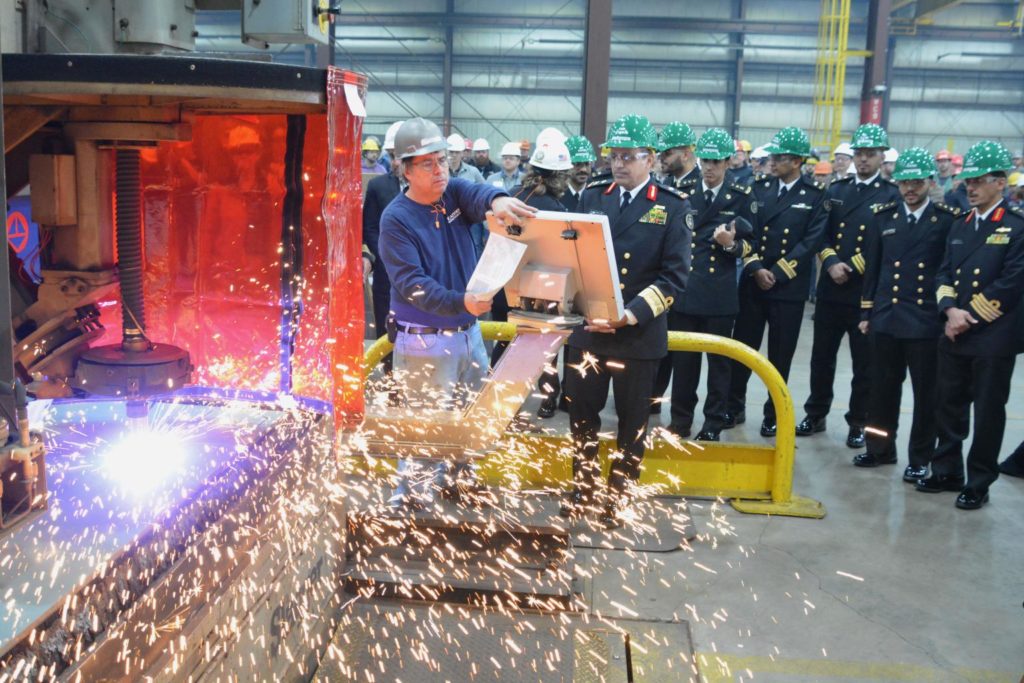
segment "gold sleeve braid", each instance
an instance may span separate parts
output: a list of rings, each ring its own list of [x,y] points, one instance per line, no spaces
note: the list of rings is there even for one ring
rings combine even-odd
[[[793,279],[797,276],[796,269],[797,262],[795,259],[788,261],[784,258],[782,258],[776,263],[789,279]]]
[[[861,299],[860,305],[861,309],[869,310],[873,308],[873,300],[865,300]]]
[[[819,252],[818,258],[822,262],[831,256],[838,256],[837,252],[831,248],[825,248]]]
[[[1001,310],[1001,303],[997,300],[990,300],[980,293],[976,293],[971,300],[971,305],[984,320],[989,323],[993,322],[1003,314]]]
[[[650,285],[638,294],[648,305],[651,309],[654,317],[657,317],[666,311],[672,303],[670,299],[664,295],[658,287],[654,285]]]
[[[865,273],[866,264],[865,260],[862,254],[856,254],[852,257],[851,262],[855,269],[861,274]]]
[[[955,300],[957,295],[955,289],[951,286],[947,285],[943,285],[938,288],[936,295],[937,302],[941,302],[946,297],[952,298]]]

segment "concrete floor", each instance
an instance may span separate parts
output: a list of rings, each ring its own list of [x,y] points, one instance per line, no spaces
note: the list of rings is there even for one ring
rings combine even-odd
[[[686,619],[690,624],[702,681],[728,681],[995,681],[1015,683],[1024,679],[1024,480],[1002,477],[991,489],[991,502],[979,512],[954,509],[955,494],[921,494],[900,479],[906,456],[896,465],[866,471],[849,464],[855,452],[845,447],[845,413],[850,375],[848,349],[841,349],[837,397],[827,432],[798,441],[793,493],[823,501],[829,514],[823,520],[743,515],[720,501],[692,500],[692,514],[700,535],[689,551],[640,555],[623,552],[593,552],[589,559],[596,574],[593,609],[614,616],[621,612],[612,602],[636,611],[644,619]],[[799,421],[808,389],[811,325],[809,308],[790,383]],[[1024,374],[1017,372],[1009,405],[1004,457],[1024,438]],[[760,405],[767,393],[754,379],[749,394],[749,423],[728,433],[730,440],[759,442]],[[905,454],[912,399],[908,381],[904,393],[899,452]],[[668,424],[667,403],[660,421]],[[607,431],[615,419],[608,409]]]

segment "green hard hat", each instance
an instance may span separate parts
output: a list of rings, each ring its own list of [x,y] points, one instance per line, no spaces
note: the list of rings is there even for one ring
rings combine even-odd
[[[602,145],[603,147],[632,148],[658,148],[658,134],[646,116],[638,114],[628,114],[621,117],[612,124],[608,133],[608,138]]]
[[[884,128],[879,125],[871,123],[867,123],[859,126],[855,131],[851,140],[850,145],[853,149],[864,148],[879,148],[888,149],[890,146],[887,133]]]
[[[565,143],[570,152],[572,163],[593,162],[597,160],[597,158],[592,145],[586,137],[580,135],[576,135],[568,138]]]
[[[691,146],[695,145],[697,140],[696,136],[689,125],[678,121],[673,121],[665,125],[660,132],[660,151],[671,149],[677,147]]]
[[[770,154],[785,154],[803,157],[809,157],[811,150],[810,142],[806,133],[800,128],[791,126],[784,128],[777,133],[766,147],[766,151]]]
[[[896,181],[925,179],[937,175],[937,168],[932,155],[929,151],[920,147],[912,147],[899,154],[891,178]]]
[[[722,160],[730,158],[734,154],[735,146],[733,139],[726,131],[720,128],[711,128],[702,134],[696,144],[695,156],[700,159]]]
[[[999,143],[989,140],[983,140],[970,147],[964,157],[963,170],[957,175],[961,178],[973,178],[1000,171],[1007,172],[1013,168],[1011,155],[1007,148]]]

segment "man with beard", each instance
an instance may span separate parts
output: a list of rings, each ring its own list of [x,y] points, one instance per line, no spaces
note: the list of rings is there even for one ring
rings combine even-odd
[[[838,353],[844,336],[848,337],[853,373],[848,411],[845,416],[848,427],[846,445],[851,448],[863,448],[870,378],[868,339],[859,329],[861,318],[861,297],[866,260],[863,252],[871,236],[869,230],[874,223],[874,207],[898,201],[899,193],[895,184],[880,177],[880,167],[889,144],[887,133],[880,125],[868,123],[856,128],[851,143],[857,176],[834,181],[826,192],[827,222],[824,243],[819,254],[821,273],[817,286],[810,368],[810,394],[805,403],[805,417],[796,427],[797,436],[808,436],[826,430],[826,417],[832,405]]]
[[[1003,195],[1012,163],[1009,151],[997,142],[983,141],[972,146],[965,155],[962,173],[971,211],[955,221],[950,229],[944,259],[936,279],[938,307],[945,318],[945,330],[938,347],[938,392],[937,407],[938,443],[931,461],[931,475],[918,481],[916,489],[922,492],[960,491],[955,503],[957,509],[974,510],[987,503],[989,487],[999,476],[998,458],[1006,423],[1005,408],[1009,395],[1016,354],[1021,352],[1021,299],[1024,294],[1024,211],[1009,208]],[[972,402],[974,419],[973,440],[967,456],[966,475],[961,448],[970,431]]]
[[[485,138],[478,138],[473,142],[472,151],[472,165],[476,167],[484,178],[488,177],[492,174],[500,171],[500,168],[489,157],[490,146],[488,142]]]
[[[697,139],[690,126],[684,123],[673,121],[664,126],[660,135],[661,144],[659,157],[665,182],[688,194],[700,179],[700,172],[693,152]]]
[[[934,296],[936,274],[943,258],[948,232],[959,211],[931,201],[928,194],[937,171],[929,151],[912,147],[899,155],[894,172],[902,200],[876,206],[865,252],[867,267],[863,283],[861,332],[870,335],[870,393],[865,431],[867,450],[853,458],[853,465],[870,468],[898,462],[895,441],[898,426],[903,381],[909,371],[914,398],[913,419],[909,440],[908,463],[902,480],[913,483],[924,477],[936,443],[935,402],[937,346],[941,325]]]
[[[583,192],[592,174],[593,164],[597,159],[592,145],[586,137],[578,135],[567,139],[565,144],[569,150],[573,166],[568,176],[568,187],[561,200],[566,209],[571,212],[578,212]]]
[[[574,452],[573,463],[574,489],[560,511],[563,516],[573,516],[592,499],[598,474],[599,431],[610,385],[614,385],[615,409],[617,417],[617,451],[609,473],[607,496],[599,521],[609,528],[617,527],[620,508],[629,494],[630,483],[638,480],[645,447],[651,390],[660,359],[667,354],[667,310],[686,285],[690,253],[690,232],[685,222],[689,206],[681,194],[669,186],[656,183],[651,174],[658,134],[645,116],[630,113],[612,124],[607,142],[613,179],[591,183],[583,195],[581,213],[602,213],[608,216],[625,313],[619,320],[589,320],[583,329],[577,328],[568,339],[566,350],[566,390]]]
[[[734,145],[731,136],[723,129],[711,128],[697,141],[695,154],[701,163],[701,182],[689,197],[693,224],[691,270],[685,291],[677,297],[668,314],[669,330],[706,333],[726,337],[732,336],[733,322],[738,309],[736,267],[737,259],[748,256],[753,250],[751,235],[751,191],[749,187],[725,181]],[[698,398],[697,393],[701,372],[701,354],[697,352],[671,352],[661,361],[654,396],[659,401],[672,375],[670,431],[681,438],[689,437]],[[724,425],[729,387],[730,361],[719,354],[709,354],[707,392],[704,405],[704,424],[696,439],[700,441],[717,441]]]

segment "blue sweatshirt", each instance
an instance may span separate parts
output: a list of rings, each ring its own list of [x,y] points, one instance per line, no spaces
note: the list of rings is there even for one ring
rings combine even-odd
[[[484,221],[493,199],[508,194],[499,188],[452,177],[437,205],[419,204],[401,193],[387,206],[380,220],[379,253],[391,281],[391,310],[400,321],[421,326],[450,328],[472,323],[476,318],[465,309],[464,298],[467,284],[476,266],[477,257],[470,234],[470,225]]]

